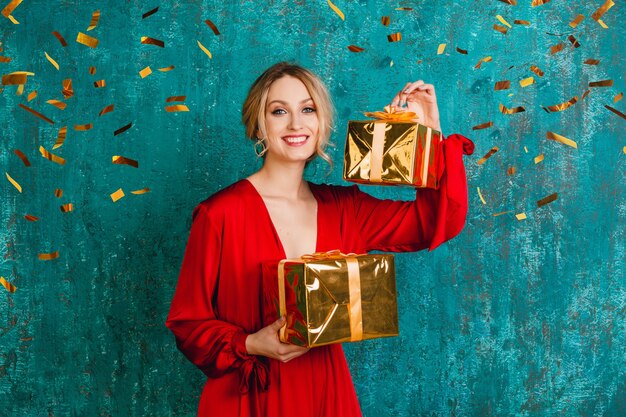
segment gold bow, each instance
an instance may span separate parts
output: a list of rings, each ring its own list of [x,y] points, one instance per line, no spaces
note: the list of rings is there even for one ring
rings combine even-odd
[[[306,261],[320,260],[331,259],[338,259],[347,257],[352,256],[359,256],[355,253],[343,254],[340,250],[336,249],[331,251],[323,252],[316,252],[312,254],[308,254],[302,255],[300,259]]]
[[[368,112],[364,112],[364,116],[388,122],[412,122],[419,117],[413,112],[409,112],[401,110],[398,110],[394,107],[389,105],[384,107],[384,111]]]

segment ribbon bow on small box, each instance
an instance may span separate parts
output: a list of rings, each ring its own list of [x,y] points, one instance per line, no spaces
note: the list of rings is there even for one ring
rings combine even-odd
[[[364,112],[364,115],[367,117],[373,118],[384,121],[397,122],[414,122],[418,117],[416,113],[402,110],[390,105],[384,106],[384,111],[368,112]]]

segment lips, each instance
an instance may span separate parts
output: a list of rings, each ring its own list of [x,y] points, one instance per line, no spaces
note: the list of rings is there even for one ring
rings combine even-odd
[[[298,146],[302,145],[307,142],[307,141],[309,137],[305,135],[292,135],[288,136],[281,137],[288,145],[293,146]]]

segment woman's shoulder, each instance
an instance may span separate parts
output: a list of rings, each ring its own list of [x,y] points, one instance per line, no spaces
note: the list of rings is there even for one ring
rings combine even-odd
[[[338,202],[341,202],[347,199],[352,199],[361,192],[356,184],[350,185],[349,186],[323,183],[319,184],[313,183],[309,183],[311,190],[318,199],[329,200],[334,200]]]
[[[233,209],[241,205],[246,204],[246,202],[250,197],[253,190],[249,181],[242,179],[219,190],[198,204],[194,210],[194,218],[200,211],[216,215],[225,215],[234,211]]]

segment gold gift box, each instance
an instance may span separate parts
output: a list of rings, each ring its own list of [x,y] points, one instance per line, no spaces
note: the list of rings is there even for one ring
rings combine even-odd
[[[369,121],[349,121],[344,157],[344,167],[343,176],[344,180],[360,183],[386,185],[410,185],[420,188],[439,188],[439,170],[442,158],[441,145],[442,137],[440,132],[429,127],[410,121],[367,120]]]
[[[398,335],[398,319],[396,293],[394,255],[340,255],[317,254],[299,259],[282,261],[278,263],[264,263],[263,268],[264,302],[264,325],[269,325],[281,316],[286,316],[286,324],[280,331],[279,337],[282,342],[308,347],[392,336]]]

